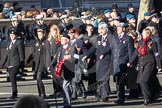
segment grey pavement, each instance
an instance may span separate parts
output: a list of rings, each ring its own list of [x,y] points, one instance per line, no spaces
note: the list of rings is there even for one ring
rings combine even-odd
[[[37,81],[33,80],[32,81],[31,72],[27,72],[27,73],[29,76],[25,78],[28,80],[24,81],[18,81],[18,89],[19,93],[18,96],[19,98],[15,100],[7,99],[7,98],[11,96],[11,89],[10,82],[2,81],[2,78],[0,81],[0,108],[12,108],[18,99],[23,96],[26,95],[32,94],[33,95],[38,95],[37,86],[36,87],[36,82]],[[126,100],[124,105],[117,105],[114,103],[112,102],[115,101],[117,99],[116,94],[112,93],[109,97],[109,101],[105,102],[97,102],[94,95],[90,95],[84,100],[80,97],[76,100],[72,101],[72,104],[73,108],[137,108],[142,108],[146,107],[143,105],[143,99],[142,97],[137,100]],[[53,93],[52,82],[51,78],[47,80],[43,80],[45,87],[47,96],[48,97],[44,100],[48,102],[51,107],[52,108],[62,108],[63,106],[63,99],[61,98],[53,98],[48,96]],[[155,104],[154,102],[153,105],[148,107],[155,108],[162,108],[162,95]],[[115,91],[115,85],[112,81],[112,76],[111,79],[110,84],[112,92],[113,91]],[[161,72],[158,76],[161,83],[162,85],[162,74]],[[87,85],[87,83],[88,82],[84,81],[84,84]],[[126,90],[126,95],[128,95],[127,91]],[[1,77],[3,75],[1,74],[0,74]],[[4,73],[4,70],[3,71]]]

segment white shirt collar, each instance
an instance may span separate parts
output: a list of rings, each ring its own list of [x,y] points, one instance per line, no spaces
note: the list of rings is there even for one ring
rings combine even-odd
[[[16,38],[15,40],[10,41],[14,44],[16,42]]]
[[[124,36],[124,32],[121,33],[117,35],[121,37],[118,38],[122,38]]]

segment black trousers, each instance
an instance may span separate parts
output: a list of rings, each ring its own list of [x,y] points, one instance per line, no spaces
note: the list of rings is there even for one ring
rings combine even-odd
[[[17,91],[18,93],[17,88],[16,76],[19,69],[19,66],[13,66],[15,67],[8,68],[9,75],[11,83],[12,89],[12,94],[13,96],[17,96]]]
[[[118,100],[123,101],[125,101],[125,91],[126,77],[126,73],[116,73],[118,74],[114,76],[114,79],[116,83],[116,87],[118,98]]]
[[[108,81],[106,80],[104,81],[99,81],[98,90],[99,90],[99,94],[101,97],[101,99],[105,99],[108,98],[109,94],[109,90]]]
[[[148,81],[141,81],[140,84],[142,90],[143,96],[144,94],[144,99],[151,100],[157,99],[155,98],[160,96],[160,93],[162,89],[158,79],[155,72],[155,74],[154,74],[152,74],[149,79]]]
[[[37,84],[39,96],[44,97],[45,97],[45,89],[42,79],[42,73],[44,72],[37,72]]]
[[[53,81],[53,84],[54,94],[57,94],[58,92],[62,92],[62,83],[60,83],[60,78],[57,78],[56,74],[55,76],[55,70],[53,66],[50,66],[51,73]]]

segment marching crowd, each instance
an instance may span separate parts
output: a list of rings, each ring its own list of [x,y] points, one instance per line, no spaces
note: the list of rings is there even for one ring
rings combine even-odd
[[[103,17],[99,18],[91,13],[90,11],[83,12],[79,15],[83,23],[77,27],[70,21],[71,14],[70,10],[66,10],[62,13],[56,12],[49,8],[46,13],[41,10],[37,10],[33,5],[28,13],[27,11],[25,16],[33,18],[34,22],[32,26],[25,27],[22,20],[24,14],[23,13],[20,8],[7,9],[9,8],[8,4],[4,4],[4,8],[1,14],[11,19],[11,26],[8,32],[10,41],[7,47],[7,54],[5,59],[0,66],[3,67],[6,63],[12,87],[12,95],[10,98],[16,98],[18,94],[16,79],[16,75],[22,73],[18,70],[24,71],[24,63],[32,63],[33,78],[37,80],[38,93],[41,98],[46,98],[45,88],[42,79],[43,73],[51,72],[53,82],[54,96],[59,96],[63,94],[64,104],[64,108],[71,108],[71,100],[75,100],[79,95],[84,99],[90,94],[94,94],[97,101],[108,101],[111,91],[111,87],[109,83],[110,77],[112,74],[116,87],[117,99],[115,103],[120,105],[124,104],[126,98],[131,99],[137,99],[142,95],[144,99],[144,105],[149,105],[156,101],[160,96],[161,90],[161,86],[157,77],[157,73],[162,70],[161,60],[162,54],[161,56],[162,18],[157,15],[159,14],[152,11],[144,13],[144,18],[137,27],[137,16],[136,16],[133,4],[128,4],[128,11],[123,18],[118,9],[118,5],[114,3],[111,9],[107,9],[103,11]],[[25,62],[25,48],[24,43],[28,40],[34,40],[29,58]],[[43,18],[47,17],[59,18],[60,22],[58,25],[54,24],[47,25]],[[129,90],[129,96],[125,97],[125,85]],[[87,89],[85,86],[83,80],[87,80],[88,84]],[[9,14],[4,13],[8,10]]]

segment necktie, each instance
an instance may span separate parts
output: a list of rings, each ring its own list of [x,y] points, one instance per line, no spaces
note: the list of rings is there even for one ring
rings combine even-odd
[[[13,45],[13,43],[12,41],[9,47],[9,49],[11,49]]]

